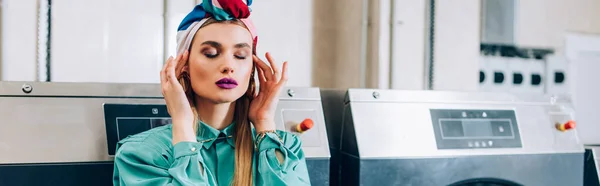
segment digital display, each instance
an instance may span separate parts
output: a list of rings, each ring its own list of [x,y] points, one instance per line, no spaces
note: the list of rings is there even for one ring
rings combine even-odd
[[[148,130],[152,128],[163,126],[171,123],[171,118],[159,118],[137,117],[129,117],[121,118],[117,117],[116,120],[118,140],[122,140],[128,136],[137,134],[144,131]]]
[[[514,110],[475,110],[453,109],[430,109],[432,123],[434,131],[437,147],[439,149],[460,149],[483,148],[518,148],[522,147],[516,115]]]
[[[157,127],[163,126],[171,123],[171,118],[165,105],[153,104],[111,104],[107,103],[103,105],[104,111],[107,140],[107,144],[109,155],[114,155],[117,142],[128,137],[148,130]]]
[[[514,137],[511,125],[510,124],[510,120],[503,120],[501,119],[497,120],[475,119],[441,119],[439,120],[442,136],[443,138],[447,139],[456,138],[454,139],[463,138],[509,138]]]

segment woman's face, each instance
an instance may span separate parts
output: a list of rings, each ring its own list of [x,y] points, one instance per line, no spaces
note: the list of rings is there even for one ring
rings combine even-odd
[[[232,102],[244,95],[248,88],[251,75],[253,69],[252,46],[252,37],[249,31],[245,28],[239,25],[228,23],[212,23],[198,30],[193,41],[189,54],[189,64],[188,69],[191,81],[191,86],[196,95],[203,99],[216,103],[223,103]]]

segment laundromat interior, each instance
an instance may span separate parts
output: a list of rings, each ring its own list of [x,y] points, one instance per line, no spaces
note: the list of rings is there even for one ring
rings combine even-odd
[[[309,185],[320,186],[600,186],[600,13],[600,0],[253,0],[251,5],[249,9],[259,37],[255,55],[264,60],[266,51],[273,55],[278,67],[288,61],[288,81],[280,90],[274,119],[277,130],[289,132],[300,139],[309,177]],[[113,185],[116,144],[125,138],[172,123],[162,91],[160,73],[168,58],[177,54],[177,32],[183,18],[198,5],[209,0],[0,0],[0,186],[98,186]]]

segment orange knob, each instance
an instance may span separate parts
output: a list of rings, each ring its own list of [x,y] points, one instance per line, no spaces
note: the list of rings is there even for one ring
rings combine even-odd
[[[312,119],[308,118],[304,120],[301,123],[296,126],[296,131],[302,133],[310,129],[314,126],[314,123]]]
[[[569,130],[575,128],[576,124],[576,122],[572,120],[569,120],[569,121],[563,124],[558,123],[556,124],[556,128],[561,131],[564,131]]]

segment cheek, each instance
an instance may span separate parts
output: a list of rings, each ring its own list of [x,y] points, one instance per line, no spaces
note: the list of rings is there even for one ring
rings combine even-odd
[[[208,78],[210,74],[209,72],[210,72],[209,66],[198,61],[190,61],[189,66],[190,75],[192,76],[192,80],[193,78],[196,82],[199,81],[207,80],[207,76]]]
[[[254,62],[250,61],[249,63],[244,63],[246,64],[242,65],[240,69],[242,73],[245,80],[248,80],[252,77],[250,77],[254,69],[253,70],[253,65],[252,63]]]

